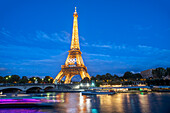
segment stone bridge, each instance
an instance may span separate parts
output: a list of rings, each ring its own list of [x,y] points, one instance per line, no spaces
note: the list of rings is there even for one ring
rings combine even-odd
[[[56,91],[60,89],[79,89],[79,84],[24,84],[26,85],[21,84],[23,85],[19,84],[17,85],[1,85],[0,87],[0,91],[14,89],[20,90],[24,92],[25,92],[32,89],[37,89],[44,90],[44,91],[49,88],[53,88],[57,90]]]

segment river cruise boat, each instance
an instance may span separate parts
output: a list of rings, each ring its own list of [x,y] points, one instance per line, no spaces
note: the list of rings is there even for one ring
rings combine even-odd
[[[24,96],[22,95],[21,97],[20,95],[11,97],[5,96],[1,96],[0,99],[0,108],[4,108],[6,107],[8,108],[13,107],[11,108],[16,107],[20,107],[18,108],[23,107],[53,107],[53,106],[55,103],[61,101],[59,100],[46,99],[48,98],[46,97],[30,96],[28,96],[24,94]]]
[[[96,89],[92,89],[90,90],[86,90],[81,92],[83,96],[84,95],[111,95],[115,94],[115,91],[111,90],[104,90]]]

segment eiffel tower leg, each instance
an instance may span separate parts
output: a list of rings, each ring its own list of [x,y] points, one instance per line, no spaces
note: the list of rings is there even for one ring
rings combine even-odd
[[[83,80],[86,76],[85,73],[85,72],[86,71],[80,71],[80,75]]]
[[[71,79],[74,78],[72,77],[76,75],[71,75],[69,79],[69,83],[71,83]]]
[[[70,76],[70,74],[67,74],[65,80],[66,81],[63,83],[68,84],[71,82],[69,82]]]
[[[54,84],[57,79],[57,82],[61,82],[59,81],[64,77],[63,72],[64,71],[60,71],[56,77],[53,81]]]
[[[80,74],[81,78],[84,79],[86,77],[90,78],[88,79],[90,80],[91,79],[89,74],[87,72],[83,71],[81,71]]]
[[[86,72],[86,77],[90,78],[88,79],[90,80],[91,79],[90,75]]]

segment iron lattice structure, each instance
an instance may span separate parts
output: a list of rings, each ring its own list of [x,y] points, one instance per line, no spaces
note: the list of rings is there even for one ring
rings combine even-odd
[[[87,77],[90,79],[90,77],[87,71],[87,67],[84,64],[81,54],[82,54],[80,50],[79,40],[78,31],[78,20],[77,22],[78,15],[76,10],[76,6],[75,8],[75,11],[73,15],[74,18],[73,25],[72,38],[70,50],[68,51],[69,53],[67,58],[65,62],[65,65],[61,65],[61,70],[55,78],[53,82],[54,83],[56,82],[54,81],[60,82],[63,77],[66,76],[64,84],[65,83],[67,84],[71,82],[72,77],[76,75],[80,75],[83,80],[86,76]]]

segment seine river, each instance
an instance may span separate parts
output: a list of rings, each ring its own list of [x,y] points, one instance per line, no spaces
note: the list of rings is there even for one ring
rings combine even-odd
[[[126,93],[120,93],[113,95],[107,95],[91,96],[81,95],[81,93],[46,93],[47,98],[55,100],[59,100],[59,102],[55,103],[55,107],[51,108],[2,108],[0,109],[0,113],[15,113],[13,112],[20,113],[170,113],[170,93],[149,93],[145,94],[141,93],[140,94]],[[41,97],[44,94],[40,94]]]

